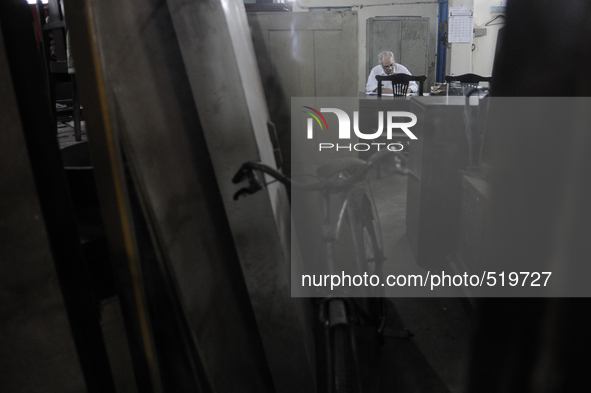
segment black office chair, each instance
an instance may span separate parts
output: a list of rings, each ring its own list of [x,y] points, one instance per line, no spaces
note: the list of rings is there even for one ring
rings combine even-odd
[[[378,83],[378,97],[382,96],[382,81],[388,81],[392,82],[394,96],[406,96],[410,82],[414,81],[419,83],[419,88],[418,95],[423,96],[423,86],[427,76],[416,76],[405,74],[394,74],[392,75],[383,76],[379,75],[376,75],[376,79]]]
[[[452,82],[460,82],[462,87],[462,95],[466,95],[467,92],[472,89],[477,87],[482,82],[487,82],[490,84],[492,80],[491,76],[487,77],[471,73],[455,76],[445,75],[445,81],[448,85]]]

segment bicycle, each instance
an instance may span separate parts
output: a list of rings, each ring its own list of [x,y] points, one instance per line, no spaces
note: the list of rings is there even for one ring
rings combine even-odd
[[[234,196],[235,201],[242,195],[256,193],[268,184],[258,175],[258,171],[265,173],[284,184],[290,193],[292,187],[300,191],[320,192],[323,217],[323,239],[326,255],[325,261],[330,275],[336,273],[337,263],[335,259],[336,243],[340,236],[344,220],[348,222],[355,255],[356,268],[358,272],[367,272],[382,278],[384,257],[381,244],[381,233],[375,207],[368,195],[367,186],[364,182],[370,169],[377,168],[389,159],[393,160],[391,167],[395,173],[415,175],[403,166],[407,161],[401,153],[383,150],[374,154],[366,161],[351,157],[336,159],[320,166],[316,175],[317,182],[310,184],[297,182],[268,166],[257,162],[248,162],[243,164],[232,180],[236,184],[248,179],[249,186],[237,191]],[[364,298],[352,298],[342,290],[328,290],[322,294],[318,305],[320,318],[325,338],[326,376],[329,393],[357,393],[362,391],[362,381],[357,353],[355,336],[353,328],[359,325],[371,325],[375,327],[379,341],[383,343],[383,332],[386,322],[386,305],[382,286],[368,287]],[[332,219],[329,206],[332,195],[339,195],[341,202],[336,221]]]

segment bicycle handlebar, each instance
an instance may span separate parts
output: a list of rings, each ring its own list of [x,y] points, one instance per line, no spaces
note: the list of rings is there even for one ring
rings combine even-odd
[[[362,166],[355,168],[352,176],[346,179],[339,179],[333,180],[323,179],[317,183],[307,184],[297,182],[274,169],[260,162],[245,162],[231,180],[236,184],[241,182],[246,179],[249,181],[249,186],[242,188],[235,193],[233,199],[236,200],[243,194],[253,194],[262,189],[267,185],[256,176],[255,169],[268,174],[285,185],[290,193],[292,186],[300,191],[337,191],[351,187],[354,184],[362,180],[370,169],[393,154],[396,160],[394,167],[396,173],[411,176],[418,180],[416,174],[401,165],[406,162],[406,158],[400,153],[387,150],[381,150],[370,157]]]

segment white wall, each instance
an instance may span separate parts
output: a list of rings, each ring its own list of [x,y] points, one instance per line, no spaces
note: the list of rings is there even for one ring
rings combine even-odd
[[[486,36],[478,37],[474,38],[475,49],[472,53],[472,72],[479,75],[488,76],[492,75],[492,69],[498,31],[504,23],[504,17],[500,17],[492,22],[488,27],[484,25],[500,13],[491,13],[491,6],[498,6],[502,3],[506,3],[506,0],[474,0],[474,21],[475,27],[484,27],[487,29]]]
[[[472,52],[472,44],[466,43],[453,43],[448,51],[447,74],[453,74],[458,75],[470,72],[484,76],[491,76],[498,31],[504,23],[504,18],[500,17],[494,21],[488,26],[484,26],[489,22],[499,13],[491,13],[491,6],[498,6],[507,2],[504,0],[450,0],[449,7],[474,7],[474,28],[487,28],[486,36],[474,37],[473,42],[475,48]]]

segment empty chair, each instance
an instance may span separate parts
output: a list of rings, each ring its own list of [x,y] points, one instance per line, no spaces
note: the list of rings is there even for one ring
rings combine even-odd
[[[393,92],[393,96],[405,96],[408,92],[409,84],[412,80],[419,83],[419,88],[418,95],[423,96],[423,86],[426,76],[416,76],[405,74],[394,74],[392,75],[385,75],[387,76],[376,75],[376,79],[378,82],[378,97],[382,97],[382,82],[387,81],[392,82]]]
[[[482,82],[487,82],[490,84],[492,80],[492,77],[487,77],[471,73],[455,76],[446,75],[445,80],[448,85],[452,82],[460,82],[462,87],[462,95],[465,95],[469,90],[478,86]]]

